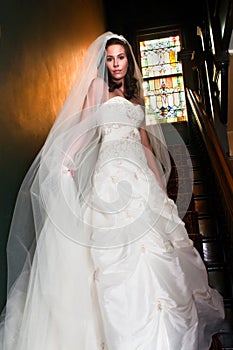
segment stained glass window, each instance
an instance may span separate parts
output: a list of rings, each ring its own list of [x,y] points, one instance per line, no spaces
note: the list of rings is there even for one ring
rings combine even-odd
[[[143,82],[147,119],[148,123],[161,122],[173,122],[187,120],[187,115],[183,80],[182,69],[182,64],[177,59],[177,55],[180,50],[180,40],[179,35],[175,36],[172,36],[144,41],[139,41],[141,66],[143,78]]]

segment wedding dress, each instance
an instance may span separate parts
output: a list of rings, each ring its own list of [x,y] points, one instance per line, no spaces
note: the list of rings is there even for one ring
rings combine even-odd
[[[92,187],[83,190],[83,199],[77,198],[78,179],[64,166],[61,176],[61,187],[70,209],[85,225],[85,230],[76,241],[70,233],[75,224],[66,218],[66,208],[60,203],[54,203],[53,213],[46,221],[40,235],[29,276],[21,274],[7,302],[7,318],[0,338],[2,342],[2,350],[181,350],[208,350],[214,333],[218,332],[224,317],[222,298],[218,292],[209,287],[205,267],[186,231],[183,222],[179,217],[175,203],[167,197],[147,163],[144,150],[140,140],[139,128],[145,118],[142,106],[133,104],[119,95],[104,102],[99,111],[101,118],[99,129],[100,136],[97,160],[91,181]],[[24,278],[29,280],[27,290],[25,290]]]

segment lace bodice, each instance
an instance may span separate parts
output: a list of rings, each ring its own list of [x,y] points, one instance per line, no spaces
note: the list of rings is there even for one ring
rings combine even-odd
[[[101,146],[99,154],[99,160],[98,164],[111,159],[119,158],[131,159],[137,161],[141,161],[145,162],[145,156],[142,148],[141,139],[139,131],[139,128],[143,122],[144,118],[144,108],[140,105],[135,105],[121,96],[117,96],[110,99],[105,103],[103,104],[101,112],[101,123],[100,127],[101,131]]]
[[[106,140],[123,138],[128,137],[134,137],[138,138],[139,134],[138,129],[142,123],[144,119],[144,111],[142,105],[136,105],[132,103],[121,96],[117,96],[110,99],[105,103],[103,104],[101,112],[101,125],[102,141]]]

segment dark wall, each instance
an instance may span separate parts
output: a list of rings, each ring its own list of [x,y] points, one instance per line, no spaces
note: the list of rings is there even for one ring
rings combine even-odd
[[[179,25],[181,24],[185,27],[192,28],[196,33],[196,27],[201,19],[203,11],[203,1],[201,0],[192,1],[192,2],[183,0],[177,1],[168,0],[164,1],[149,0],[141,2],[141,6],[137,5],[134,0],[129,0],[118,3],[116,7],[111,0],[104,0],[104,2],[106,9],[108,29],[127,36],[129,37],[134,35],[135,31],[147,28],[164,26]]]
[[[6,264],[5,253],[7,236],[17,193],[22,180],[36,154],[41,147],[57,114],[62,106],[74,79],[78,72],[86,49],[93,40],[105,30],[105,17],[101,0],[25,0],[21,1],[14,0],[2,3],[0,10],[1,15],[0,60],[0,147],[1,163],[0,182],[1,186],[0,207],[1,224],[0,229],[0,309],[4,304],[6,288]]]

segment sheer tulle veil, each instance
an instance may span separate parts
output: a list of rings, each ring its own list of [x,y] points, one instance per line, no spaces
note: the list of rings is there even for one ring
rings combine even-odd
[[[8,268],[8,298],[13,292],[25,297],[32,266],[32,262],[35,258],[38,266],[44,265],[46,271],[46,258],[39,248],[46,234],[52,235],[60,233],[71,242],[76,242],[80,246],[90,246],[90,242],[87,236],[91,226],[82,224],[81,207],[91,186],[91,176],[98,154],[101,136],[99,131],[101,108],[102,104],[108,100],[108,77],[105,60],[105,47],[108,40],[113,37],[117,37],[129,46],[134,59],[135,69],[134,75],[138,82],[139,95],[143,97],[141,73],[133,54],[131,47],[127,40],[123,37],[110,32],[106,32],[97,38],[89,48],[85,57],[83,67],[77,79],[40,152],[35,159],[28,172],[21,186],[16,203],[11,226],[7,248]],[[170,168],[170,161],[162,131],[160,125],[146,126],[157,161],[160,165],[161,175],[164,181],[168,179]],[[66,186],[70,186],[62,179],[70,177],[73,172],[76,186],[74,196],[66,195]],[[80,256],[80,263],[82,267],[82,274],[85,275],[85,262],[88,258],[83,256],[81,251]],[[93,79],[97,79],[97,84],[92,88]],[[1,316],[7,315],[8,305]],[[83,294],[76,297],[82,300]],[[69,223],[69,229],[67,233],[67,223]]]

